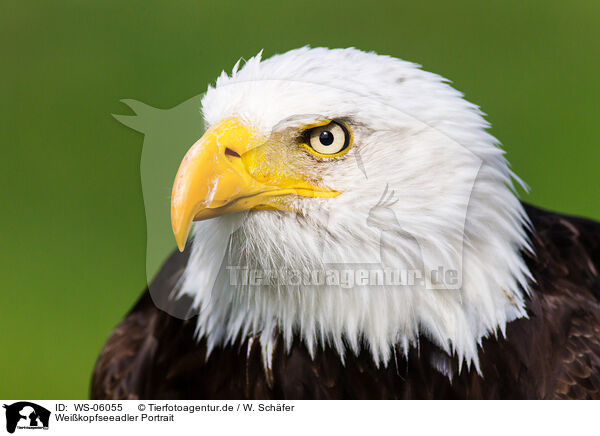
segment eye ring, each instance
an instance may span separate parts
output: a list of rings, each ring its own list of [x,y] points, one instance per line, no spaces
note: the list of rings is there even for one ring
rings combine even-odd
[[[318,156],[330,158],[339,156],[345,153],[349,148],[351,141],[351,137],[350,133],[345,125],[339,122],[332,121],[324,125],[314,127],[306,131],[306,145],[310,152]]]

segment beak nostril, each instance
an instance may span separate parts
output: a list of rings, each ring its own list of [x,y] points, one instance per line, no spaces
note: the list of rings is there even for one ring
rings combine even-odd
[[[233,150],[229,148],[225,148],[225,155],[239,158],[241,157],[238,153]]]

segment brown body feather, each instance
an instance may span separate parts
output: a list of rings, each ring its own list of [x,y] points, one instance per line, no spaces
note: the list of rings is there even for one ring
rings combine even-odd
[[[344,365],[335,351],[326,348],[311,358],[303,344],[296,341],[288,352],[277,341],[271,371],[264,371],[259,345],[249,346],[247,342],[215,349],[207,359],[205,343],[194,339],[196,319],[181,320],[170,316],[155,307],[148,290],[110,336],[97,361],[92,380],[91,397],[97,399],[389,399],[403,398],[446,399],[509,399],[600,398],[600,224],[589,220],[561,215],[526,206],[534,228],[531,238],[536,255],[524,254],[536,282],[527,304],[529,318],[516,320],[507,326],[506,338],[485,338],[480,349],[481,376],[473,369],[463,368],[459,374],[456,360],[446,355],[425,337],[420,338],[419,347],[411,349],[407,359],[398,352],[388,366],[377,368],[367,350],[357,356],[347,355]],[[187,254],[176,253],[171,256],[155,280],[154,286],[161,287],[168,294],[185,267]],[[441,363],[453,373],[452,379],[433,368]]]

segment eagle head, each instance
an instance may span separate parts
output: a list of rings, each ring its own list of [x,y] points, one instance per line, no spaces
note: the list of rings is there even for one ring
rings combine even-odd
[[[198,314],[197,336],[206,340],[209,348],[251,337],[261,341],[266,364],[277,339],[289,346],[298,337],[313,354],[319,347],[331,346],[342,356],[368,349],[376,362],[386,364],[397,346],[405,353],[424,335],[462,363],[478,365],[477,347],[483,337],[503,331],[507,322],[525,315],[524,302],[530,276],[520,252],[528,248],[526,215],[513,189],[513,175],[496,140],[487,131],[481,112],[439,76],[422,70],[412,63],[355,49],[304,48],[261,60],[261,54],[234,68],[230,75],[223,72],[201,101],[207,132],[187,151],[174,181],[171,208],[173,231],[179,248],[183,250],[191,230],[191,253],[179,287],[179,295],[190,295]]]

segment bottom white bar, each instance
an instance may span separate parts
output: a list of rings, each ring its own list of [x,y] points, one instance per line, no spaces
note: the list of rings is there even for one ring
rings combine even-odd
[[[43,434],[76,435],[163,434],[170,432],[190,431],[196,434],[235,434],[242,435],[293,434],[312,435],[349,433],[371,436],[375,434],[417,434],[498,435],[548,432],[552,434],[578,434],[597,429],[595,418],[598,406],[596,402],[474,401],[335,401],[325,402],[303,401],[52,401],[3,400],[2,427],[19,435],[26,435],[37,429],[44,429]]]

